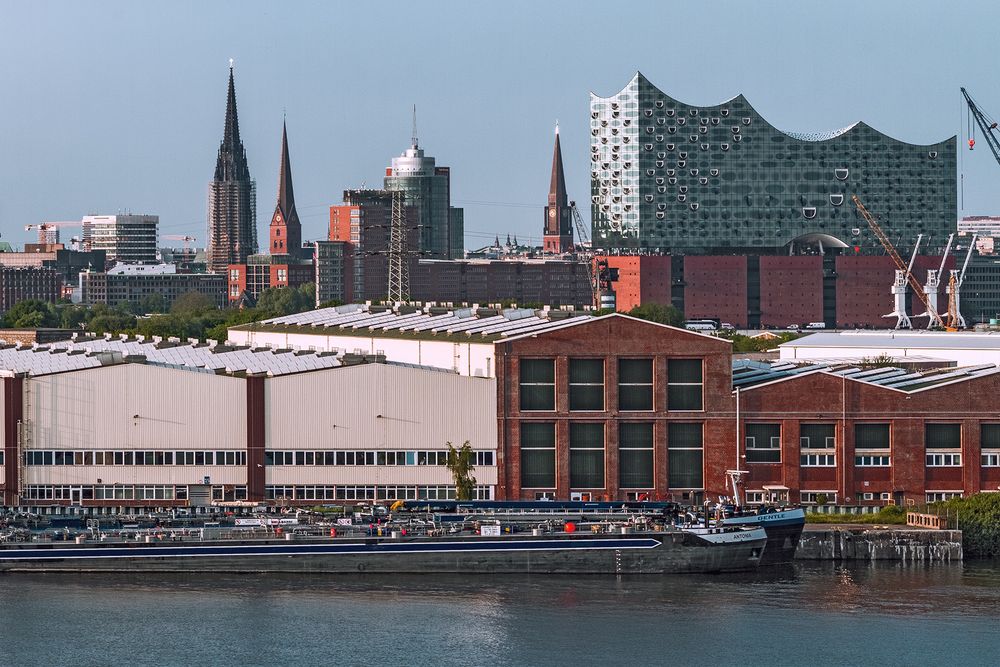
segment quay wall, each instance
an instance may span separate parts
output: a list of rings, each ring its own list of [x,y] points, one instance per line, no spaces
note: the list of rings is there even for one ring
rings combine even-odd
[[[797,560],[884,561],[943,563],[963,561],[962,533],[958,530],[890,529],[877,528],[871,529],[837,527],[820,529],[806,529],[803,533],[795,556]]]

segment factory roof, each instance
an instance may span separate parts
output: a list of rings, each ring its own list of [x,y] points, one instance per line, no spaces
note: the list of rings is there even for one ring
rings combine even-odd
[[[1000,350],[1000,332],[951,332],[929,331],[892,331],[878,332],[846,331],[816,333],[780,344],[778,348],[807,348],[812,347],[835,348],[879,348],[896,349],[901,348],[934,350],[932,349]]]
[[[380,357],[372,356],[344,355],[308,350],[274,349],[267,347],[236,346],[173,340],[126,338],[93,338],[79,337],[73,340],[45,345],[0,345],[0,373],[23,373],[39,375],[78,370],[122,363],[139,363],[220,374],[264,374],[273,376],[338,367],[372,361],[385,361]]]
[[[962,367],[949,367],[926,369],[906,369],[894,366],[871,367],[857,363],[828,363],[824,362],[808,363],[797,363],[790,361],[777,361],[771,362],[741,359],[733,361],[733,389],[748,389],[814,373],[825,373],[908,393],[942,385],[1000,373],[1000,367],[994,364],[985,364]]]
[[[429,339],[489,343],[523,334],[537,334],[548,330],[588,321],[593,317],[588,311],[537,310],[527,308],[445,307],[382,307],[365,304],[353,304],[320,309],[233,327],[238,330],[273,331],[325,335]]]

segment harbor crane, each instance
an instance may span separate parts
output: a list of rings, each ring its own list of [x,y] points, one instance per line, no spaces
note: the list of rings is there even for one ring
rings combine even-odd
[[[893,261],[897,269],[897,281],[892,292],[896,293],[897,286],[905,289],[908,284],[914,295],[923,303],[934,326],[954,331],[954,328],[946,327],[939,313],[932,306],[922,286],[911,272],[910,268],[900,256],[888,237],[878,224],[873,216],[865,207],[856,195],[852,195],[852,200],[859,212],[868,224],[871,230]],[[901,312],[905,313],[905,307]]]
[[[960,291],[975,245],[977,234],[973,233],[966,256],[961,270],[953,269],[950,272],[950,277],[946,290],[948,294],[948,318],[947,327],[957,329],[966,328],[966,322],[960,310]]]
[[[940,312],[938,308],[938,303],[939,289],[942,276],[944,276],[944,269],[955,235],[953,232],[949,237],[941,261],[939,269],[927,269],[927,281],[924,286],[924,292],[931,307],[930,309],[919,316],[925,316],[929,318],[927,328],[932,329],[934,322],[930,316],[930,312]]]
[[[599,274],[598,269],[595,265],[595,258],[592,245],[589,252],[584,244],[588,237],[584,223],[575,201],[569,202],[576,233],[577,239],[576,243],[579,247],[578,256],[585,260],[587,265],[589,281],[591,289],[591,300],[592,306],[596,309],[600,309],[600,295]]]

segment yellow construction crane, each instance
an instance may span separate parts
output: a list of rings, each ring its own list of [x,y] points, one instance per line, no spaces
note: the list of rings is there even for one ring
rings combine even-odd
[[[956,331],[954,327],[946,326],[940,315],[931,304],[921,285],[910,271],[908,266],[895,249],[888,237],[877,223],[873,216],[864,206],[857,195],[852,195],[852,200],[860,213],[895,264],[898,270],[902,272],[914,295],[922,302],[935,325],[950,331]]]

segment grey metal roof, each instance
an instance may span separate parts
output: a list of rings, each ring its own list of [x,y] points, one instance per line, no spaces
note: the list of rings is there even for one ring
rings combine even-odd
[[[0,370],[38,375],[77,370],[130,361],[141,361],[167,367],[223,373],[259,373],[274,376],[343,366],[342,357],[330,353],[307,350],[285,350],[163,341],[111,338],[81,338],[51,345],[9,346],[0,349]]]
[[[945,332],[923,331],[892,331],[883,333],[867,332],[819,332],[780,344],[779,348],[808,348],[812,347],[835,348],[902,348],[932,350],[939,349],[1000,350],[1000,332]]]
[[[1000,367],[994,364],[985,364],[962,367],[950,367],[911,371],[891,366],[866,369],[851,363],[799,363],[791,361],[760,362],[740,359],[733,362],[733,388],[745,389],[814,372],[823,372],[874,385],[908,392],[948,383],[970,379],[1000,372]]]
[[[400,312],[398,308],[391,309],[363,304],[350,305],[321,309],[267,320],[249,325],[233,327],[237,329],[274,329],[301,328],[303,334],[318,329],[315,333],[330,334],[329,328],[336,328],[339,335],[369,335],[373,333],[391,337],[394,333],[466,340],[478,338],[491,341],[528,333],[535,334],[591,319],[590,312],[580,311],[566,314],[562,311],[551,311],[520,308],[509,308],[498,312],[493,308],[464,308],[452,309],[445,313],[435,312],[428,306],[416,311]]]

